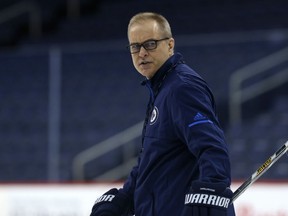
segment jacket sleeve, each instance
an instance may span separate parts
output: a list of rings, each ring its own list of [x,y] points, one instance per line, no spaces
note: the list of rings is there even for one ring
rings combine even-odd
[[[213,96],[210,90],[204,81],[197,77],[193,80],[189,79],[177,86],[171,90],[170,104],[172,104],[171,113],[178,137],[185,143],[190,151],[197,159],[200,173],[199,180],[206,182],[224,182],[227,186],[231,184],[230,162],[228,152],[227,146],[224,135],[217,118],[215,105]]]
[[[128,194],[133,196],[135,188],[137,175],[138,173],[138,165],[137,165],[133,167],[132,170],[129,175],[125,182],[123,187],[123,191]]]
[[[136,183],[136,181],[138,173],[138,166],[140,159],[140,155],[138,159],[138,164],[132,168],[132,169],[128,177],[124,183],[123,188],[119,190],[121,190],[127,195],[128,195],[131,201],[129,205],[131,206],[128,209],[128,215],[134,215],[134,194]]]

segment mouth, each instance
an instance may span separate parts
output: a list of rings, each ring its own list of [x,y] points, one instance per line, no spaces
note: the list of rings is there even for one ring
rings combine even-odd
[[[141,61],[139,64],[139,66],[145,65],[144,66],[152,62],[146,61]]]

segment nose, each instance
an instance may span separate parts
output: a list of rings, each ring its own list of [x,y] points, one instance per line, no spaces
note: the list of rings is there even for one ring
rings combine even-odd
[[[142,46],[141,47],[139,53],[140,58],[141,57],[144,57],[148,55],[148,53],[146,49]]]

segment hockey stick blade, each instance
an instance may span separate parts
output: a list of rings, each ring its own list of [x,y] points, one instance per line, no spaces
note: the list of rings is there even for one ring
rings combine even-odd
[[[286,141],[286,143],[280,148],[271,156],[270,156],[268,160],[267,160],[250,176],[233,194],[233,196],[231,202],[232,203],[246,190],[247,190],[250,185],[251,185],[267,171],[277,160],[281,158],[281,156],[285,154],[287,152],[288,148],[288,141]]]

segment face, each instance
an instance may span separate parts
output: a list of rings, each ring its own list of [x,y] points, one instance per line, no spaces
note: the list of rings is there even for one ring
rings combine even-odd
[[[168,39],[157,42],[157,48],[152,50],[146,50],[143,46],[140,48],[140,52],[135,53],[131,54],[134,67],[135,67],[138,72],[149,79],[153,77],[157,71],[172,54],[173,56],[174,42],[173,38]],[[129,44],[139,43],[140,44],[146,41],[151,39],[158,40],[163,38],[160,30],[156,22],[152,20],[150,20],[141,23],[141,24],[136,23],[130,27],[128,34]]]

